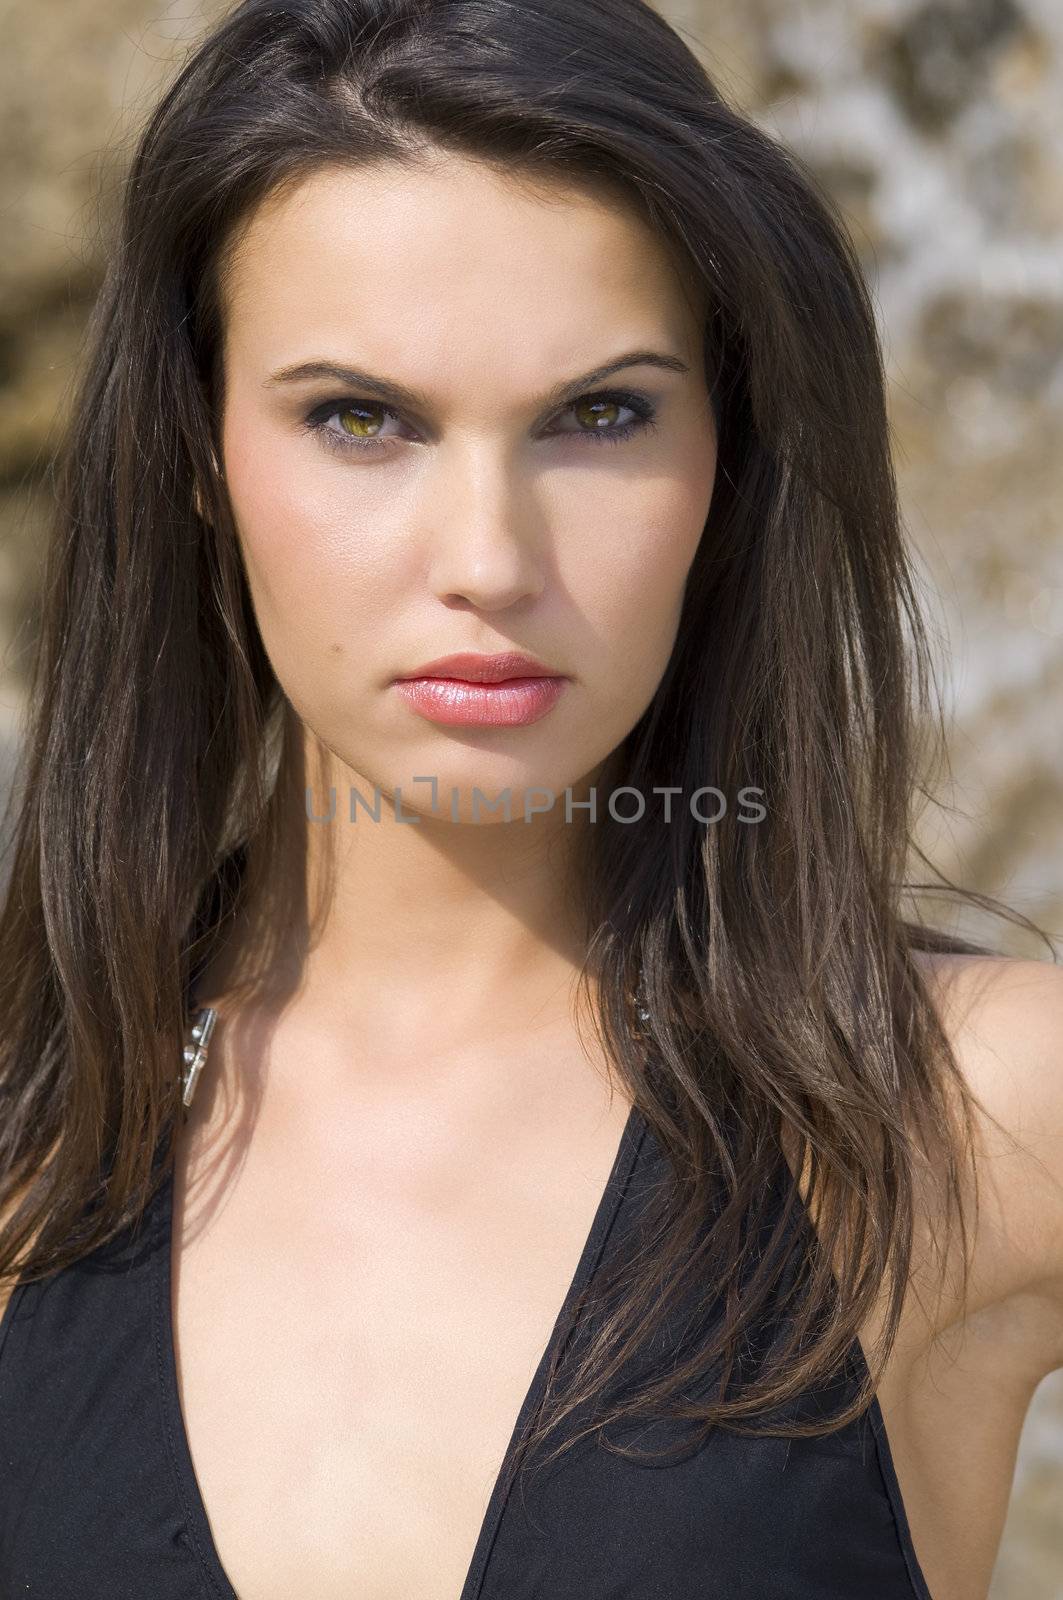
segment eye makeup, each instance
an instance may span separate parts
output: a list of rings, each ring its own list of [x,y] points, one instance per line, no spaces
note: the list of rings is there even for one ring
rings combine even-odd
[[[387,438],[360,438],[347,430],[330,426],[332,419],[347,414],[369,413],[401,421],[397,408],[379,400],[346,396],[328,400],[313,408],[303,421],[306,429],[319,438],[326,448],[342,454],[384,454],[403,441],[393,435]],[[579,396],[565,407],[562,416],[581,407],[613,406],[633,412],[633,419],[624,423],[566,430],[553,430],[547,437],[576,437],[596,443],[619,443],[656,426],[656,407],[647,396],[620,390],[606,390]]]

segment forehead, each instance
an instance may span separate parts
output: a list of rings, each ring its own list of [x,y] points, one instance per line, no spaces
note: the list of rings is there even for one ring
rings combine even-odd
[[[223,298],[227,353],[240,360],[277,362],[315,355],[367,356],[397,377],[400,362],[421,380],[434,365],[443,373],[456,362],[503,364],[519,381],[524,370],[530,382],[545,364],[553,382],[559,367],[593,366],[618,345],[666,342],[687,350],[699,331],[697,313],[665,243],[634,210],[603,192],[593,193],[560,183],[515,178],[469,158],[440,155],[414,165],[379,163],[365,168],[324,168],[266,199],[236,235],[226,256]]]

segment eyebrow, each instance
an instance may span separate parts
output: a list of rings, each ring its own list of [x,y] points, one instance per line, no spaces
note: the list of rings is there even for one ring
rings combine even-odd
[[[265,388],[317,379],[330,379],[406,408],[429,410],[432,404],[426,395],[408,387],[357,368],[327,360],[312,360],[278,369],[265,380]],[[580,396],[583,392],[621,370],[634,365],[650,365],[669,372],[689,373],[689,365],[674,354],[646,349],[629,352],[572,380],[567,380],[556,386],[545,398],[549,409]]]

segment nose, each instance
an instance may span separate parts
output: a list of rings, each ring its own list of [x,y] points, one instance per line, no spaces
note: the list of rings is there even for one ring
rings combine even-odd
[[[426,516],[430,546],[429,583],[434,593],[445,602],[463,601],[485,611],[499,610],[542,594],[545,581],[545,551],[541,525],[537,519],[530,488],[519,485],[503,465],[480,460],[453,467],[434,483]]]

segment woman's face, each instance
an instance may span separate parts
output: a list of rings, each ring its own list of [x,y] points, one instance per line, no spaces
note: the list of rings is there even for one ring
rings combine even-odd
[[[657,237],[624,209],[563,187],[532,189],[471,160],[441,155],[429,166],[322,170],[259,208],[232,246],[226,276],[222,464],[262,639],[283,691],[306,726],[344,765],[367,800],[401,786],[403,811],[432,815],[432,776],[443,816],[466,817],[474,785],[490,798],[508,789],[519,817],[527,790],[545,788],[558,798],[592,777],[648,707],[673,649],[686,578],[709,511],[717,455],[702,353],[702,325]],[[395,682],[442,655],[525,651],[565,678],[558,695],[534,700],[534,721],[518,696],[483,691],[500,710],[496,721],[444,721]]]

